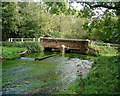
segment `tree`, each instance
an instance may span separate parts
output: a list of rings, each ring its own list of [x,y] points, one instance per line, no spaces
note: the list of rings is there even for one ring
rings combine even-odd
[[[40,36],[42,32],[41,27],[41,22],[40,24],[41,18],[41,6],[40,6],[33,2],[23,2],[25,3],[21,2],[19,3],[18,4],[20,8],[19,9],[19,13],[21,17],[21,21],[19,27],[18,25],[19,30],[19,34],[20,33],[19,35],[22,37],[26,37],[30,38],[29,37],[33,38],[34,37],[38,37]]]
[[[13,2],[3,2],[2,5],[2,39],[5,40],[10,37],[16,37],[17,35],[18,28],[17,27],[18,22],[19,24],[18,17],[18,13],[16,9],[16,4]]]
[[[110,3],[106,2],[108,3],[104,2],[96,2],[98,3],[94,2],[96,3],[92,2],[93,3],[89,2],[82,3],[82,5],[86,7],[83,8],[85,9],[80,12],[82,12],[82,16],[86,17],[85,16],[88,18],[92,18],[89,22],[84,25],[84,26],[88,31],[88,36],[91,35],[90,39],[97,39],[98,37],[98,41],[99,39],[107,42],[119,43],[120,41],[120,26],[119,28],[120,24],[120,2],[108,2]],[[94,11],[97,7],[97,9],[100,8],[98,9],[106,8],[106,10],[104,12],[103,16],[97,15],[97,17],[95,18],[93,18],[92,17],[96,15],[95,11]],[[91,38],[94,37],[96,38]],[[95,33],[95,37],[94,35]],[[96,37],[97,35],[97,38]]]

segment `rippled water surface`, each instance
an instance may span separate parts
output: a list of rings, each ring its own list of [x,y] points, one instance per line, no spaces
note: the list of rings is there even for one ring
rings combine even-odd
[[[39,93],[44,94],[54,94],[59,91],[67,89],[70,85],[70,84],[74,82],[77,76],[82,72],[82,75],[85,76],[87,75],[92,64],[92,58],[90,57],[82,56],[79,54],[66,53],[64,57],[59,55],[59,53],[57,53],[58,55],[40,61],[36,61],[32,58],[38,58],[42,57],[46,55],[53,54],[52,52],[47,52],[43,53],[35,53],[30,55],[26,57],[22,57],[21,59],[11,60],[3,61],[2,66],[2,84],[3,88],[2,90],[3,94],[35,94]]]

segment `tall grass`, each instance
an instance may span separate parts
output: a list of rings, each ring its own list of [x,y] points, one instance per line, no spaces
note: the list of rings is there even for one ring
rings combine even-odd
[[[0,49],[2,49],[2,51],[0,55],[0,57],[7,58],[7,59],[16,58],[20,57],[20,54],[18,54],[26,50],[26,48],[12,47],[4,47],[0,46]]]
[[[19,53],[22,52],[26,50],[28,50],[30,52],[40,52],[44,50],[44,49],[40,43],[36,42],[32,42],[34,41],[30,42],[4,42],[0,43],[0,48],[2,48],[2,52],[1,53],[3,54],[0,54],[2,58],[9,58],[7,59],[12,58],[17,58],[21,56],[17,53]]]
[[[8,47],[14,47],[27,48],[28,51],[33,52],[39,52],[44,50],[43,46],[39,43],[37,42],[31,41],[27,41],[29,42],[2,42],[2,45]]]
[[[92,48],[98,51],[99,52],[99,56],[117,56],[118,54],[117,48],[119,47],[110,46],[104,45],[100,45],[94,44],[90,46]]]

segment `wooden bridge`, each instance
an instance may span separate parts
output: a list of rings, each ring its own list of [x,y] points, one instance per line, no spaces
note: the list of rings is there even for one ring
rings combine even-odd
[[[85,39],[68,39],[54,38],[41,38],[40,40],[42,45],[46,48],[55,49],[60,49],[62,46],[63,44],[65,46],[65,50],[68,51],[73,51],[73,49],[75,53],[77,51],[79,53],[84,53],[85,54],[88,50],[88,48],[89,40]]]
[[[30,40],[35,41],[37,41],[41,43],[44,47],[46,49],[54,50],[55,49],[61,49],[62,45],[66,46],[65,47],[66,52],[67,51],[80,53],[85,54],[86,54],[88,50],[88,46],[90,42],[90,40],[86,39],[69,39],[55,38],[51,38],[43,37],[45,38],[42,37],[40,38],[11,38],[10,37],[9,42],[13,41],[11,42],[16,41],[22,41],[20,42],[28,41],[32,41]]]

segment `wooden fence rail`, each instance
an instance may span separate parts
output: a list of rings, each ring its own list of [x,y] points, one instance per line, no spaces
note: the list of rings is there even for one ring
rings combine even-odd
[[[40,38],[10,38],[9,37],[8,42],[21,41],[21,42],[28,41],[36,41],[40,42]]]

